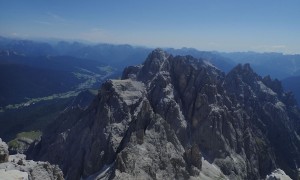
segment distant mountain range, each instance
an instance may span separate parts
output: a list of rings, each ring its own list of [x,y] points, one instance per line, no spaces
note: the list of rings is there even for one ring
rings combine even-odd
[[[90,45],[77,42],[71,42],[61,41],[54,43],[39,42],[28,40],[20,40],[1,37],[0,40],[0,50],[7,50],[12,51],[28,56],[70,56],[78,58],[85,59],[94,60],[100,62],[122,69],[126,66],[133,64],[138,64],[142,58],[146,56],[152,49],[147,48],[130,46],[131,45],[120,45],[104,44]]]
[[[287,55],[280,53],[266,53],[244,52],[235,52],[233,53],[218,53],[222,56],[232,60],[235,63],[249,63],[257,73],[263,76],[271,75],[272,78],[283,79],[292,76],[299,76],[300,74],[300,56],[299,54],[293,55]]]
[[[78,58],[94,60],[110,65],[117,68],[121,71],[126,66],[143,63],[141,60],[153,49],[150,48],[127,45],[128,44],[120,45],[107,44],[101,43],[92,45],[79,42],[72,42],[60,41],[48,43],[46,42],[40,42],[28,40],[23,40],[0,37],[0,50],[7,50],[17,52],[17,53],[29,56],[70,56]],[[245,52],[238,52],[226,53],[214,51],[202,51],[192,48],[183,48],[179,49],[169,48],[165,48],[164,50],[175,55],[191,55],[195,57],[200,57],[205,59],[223,71],[227,72],[238,63],[244,64],[245,63],[250,63],[255,71],[262,76],[271,75],[272,78],[283,79],[292,76],[300,75],[300,55],[287,55],[280,53],[267,53]]]
[[[12,123],[12,125],[21,124],[19,127],[25,127],[23,121],[30,119],[35,116],[36,111],[43,111],[45,116],[56,114],[60,111],[52,102],[56,102],[60,108],[64,108],[77,94],[90,88],[96,89],[108,78],[117,78],[121,76],[121,72],[126,66],[141,64],[144,59],[152,49],[150,48],[127,45],[99,44],[87,44],[79,42],[68,42],[64,41],[50,42],[41,42],[29,40],[24,40],[0,37],[0,120],[13,119],[18,122],[23,123]],[[227,73],[239,63],[250,63],[252,68],[261,76],[270,75],[272,79],[283,79],[283,87],[287,90],[292,90],[300,105],[299,92],[300,92],[298,79],[291,76],[299,76],[300,62],[300,55],[286,55],[278,53],[262,53],[248,52],[224,53],[213,51],[201,51],[191,48],[183,48],[179,49],[169,48],[165,48],[164,50],[174,55],[191,55],[194,57],[203,59],[206,63],[214,66],[224,72]],[[38,104],[47,104],[48,108],[37,110]],[[22,110],[23,114],[23,119],[14,111],[18,111],[22,108],[27,110]],[[31,125],[38,128],[40,125]],[[25,128],[14,128],[20,130]],[[43,120],[43,115],[39,117]],[[20,117],[13,117],[16,115]]]

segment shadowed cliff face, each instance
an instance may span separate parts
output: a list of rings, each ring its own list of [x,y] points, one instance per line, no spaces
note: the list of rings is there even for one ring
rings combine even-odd
[[[43,137],[41,142],[29,154],[36,159],[49,161],[60,165],[67,179],[92,178],[100,178],[130,179],[134,178],[157,179],[203,178],[212,179],[262,179],[276,168],[280,168],[293,178],[297,178],[297,167],[300,162],[300,155],[298,149],[300,148],[299,127],[300,113],[290,95],[283,92],[280,83],[267,77],[263,78],[254,73],[249,65],[239,65],[226,75],[205,61],[188,56],[172,56],[157,48],[148,57],[142,66],[130,67],[125,69],[121,80],[110,80],[103,84],[98,95],[88,109],[78,113],[65,112],[56,123],[62,123],[63,126],[50,129]]]

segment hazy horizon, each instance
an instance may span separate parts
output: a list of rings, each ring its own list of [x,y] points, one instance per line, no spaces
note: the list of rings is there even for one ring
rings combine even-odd
[[[245,52],[249,51],[260,52],[277,52],[287,54],[300,54],[300,30],[299,13],[300,2],[295,0],[281,1],[277,0],[273,1],[269,0],[263,1],[258,0],[246,2],[230,0],[226,1],[198,1],[194,0],[184,1],[177,0],[155,1],[138,1],[122,2],[90,1],[86,2],[78,1],[12,1],[0,0],[0,36],[27,39],[58,39],[74,41],[82,41],[95,43],[128,44],[137,46],[171,48],[179,48],[186,47],[206,51],[235,52]]]

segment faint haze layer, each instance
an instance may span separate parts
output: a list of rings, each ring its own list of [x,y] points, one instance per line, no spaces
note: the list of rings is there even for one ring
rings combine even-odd
[[[124,43],[154,47],[192,47],[203,50],[234,51],[254,51],[263,52],[267,51],[289,53],[300,53],[300,10],[300,1],[294,0],[263,0],[243,1],[231,0],[225,1],[209,0],[190,0],[140,1],[136,0],[128,1],[98,1],[94,0],[88,1],[35,1],[31,0],[25,1],[20,0],[12,1],[0,0],[0,35],[24,38],[50,38],[77,39],[95,42]]]

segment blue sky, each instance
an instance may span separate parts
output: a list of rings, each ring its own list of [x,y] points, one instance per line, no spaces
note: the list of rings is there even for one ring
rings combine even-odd
[[[249,1],[243,0],[175,0],[131,0],[123,1],[112,0],[108,1],[100,0],[63,0],[0,0],[0,35],[25,38],[54,38],[87,40],[93,42],[105,42],[119,44],[125,43],[153,47],[191,47],[203,50],[234,51],[269,51],[289,53],[300,53],[300,0],[253,0]]]

